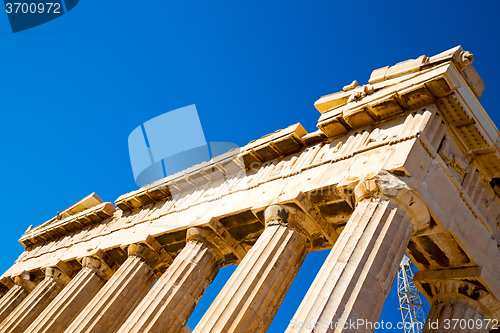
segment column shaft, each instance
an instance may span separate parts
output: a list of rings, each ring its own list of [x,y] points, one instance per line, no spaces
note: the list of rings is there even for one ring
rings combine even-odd
[[[485,333],[489,332],[489,328],[490,318],[478,303],[467,297],[459,294],[443,293],[436,295],[433,299],[433,303],[422,333],[465,333],[470,332]]]
[[[149,266],[140,258],[136,256],[130,256],[102,288],[72,322],[65,331],[67,333],[79,333],[84,332],[88,333],[103,332],[109,333],[116,332],[120,326],[138,303],[146,294],[155,282],[156,278]]]
[[[286,332],[313,332],[317,333],[330,332],[371,332],[375,330],[368,325],[354,327],[349,325],[350,322],[357,322],[358,319],[373,323],[377,321],[383,307],[385,297],[388,293],[397,273],[398,267],[414,229],[411,223],[412,217],[404,208],[387,199],[371,197],[360,201],[322,267],[302,302]]]
[[[27,290],[21,286],[16,284],[0,299],[0,322],[2,322],[21,302],[25,299],[28,294]]]
[[[196,327],[193,333],[238,332],[252,333],[261,332],[266,332],[307,253],[307,237],[297,230],[280,225],[268,225],[253,247],[247,254]]]
[[[157,333],[178,333],[182,330],[208,285],[212,282],[219,270],[218,258],[213,249],[200,241],[192,240],[187,243],[168,269],[161,277],[121,327],[118,333],[136,333],[140,332]]]
[[[15,309],[0,325],[0,332],[5,333],[24,332],[25,330],[30,324],[51,302],[69,281],[69,279],[66,275],[56,268],[48,268],[46,271],[46,277],[36,287]]]
[[[101,288],[104,284],[104,281],[96,275],[95,270],[89,267],[83,267],[77,275],[72,280],[57,296],[51,303],[35,320],[27,329],[25,333],[58,333],[63,332],[78,314],[90,301]]]

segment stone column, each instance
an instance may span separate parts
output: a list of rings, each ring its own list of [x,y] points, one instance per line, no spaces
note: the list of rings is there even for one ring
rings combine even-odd
[[[480,333],[487,332],[491,329],[493,324],[491,320],[498,317],[500,310],[500,303],[477,283],[474,284],[466,281],[456,280],[439,280],[425,283],[433,295],[431,302],[431,309],[423,329],[422,333],[461,332],[476,332]]]
[[[56,297],[51,303],[33,322],[25,331],[27,333],[62,333],[80,312],[92,299],[112,275],[115,271],[108,266],[114,264],[104,254],[100,253],[94,257],[87,257],[82,260],[82,268],[71,281]]]
[[[160,278],[118,331],[118,333],[137,333],[141,332],[156,333],[177,333],[181,332],[197,303],[202,297],[207,286],[212,282],[219,270],[220,263],[223,259],[222,254],[218,249],[216,244],[220,244],[212,231],[195,227],[188,229],[185,247],[177,256],[170,267]]]
[[[0,300],[0,323],[17,307],[36,286],[34,282],[30,281],[30,274],[27,272],[15,277],[15,283],[9,290]]]
[[[356,207],[340,236],[319,272],[286,330],[287,333],[324,332],[373,332],[374,327],[370,327],[370,323],[374,323],[378,320],[386,297],[396,276],[398,268],[412,233],[421,225],[429,222],[430,218],[426,205],[397,178],[388,174],[382,174],[360,183],[353,189]]]
[[[0,332],[5,333],[24,332],[27,327],[50,303],[56,296],[70,281],[70,279],[67,275],[57,268],[50,267],[45,269],[45,277],[21,303],[17,306],[13,312],[9,314],[5,320],[0,325]]]
[[[194,330],[194,333],[237,332],[253,333],[260,332],[266,332],[301,265],[311,245],[309,238],[300,224],[308,221],[301,211],[290,206],[282,205],[274,205],[267,208],[264,213],[266,228],[255,244],[246,255]]]
[[[72,322],[64,332],[69,333],[89,333],[104,332],[109,333],[116,332],[120,326],[139,302],[147,293],[156,281],[156,277],[152,269],[146,262],[151,254],[151,251],[145,246],[137,244],[131,244],[128,249],[129,257],[113,275],[100,291],[95,295],[87,305]]]

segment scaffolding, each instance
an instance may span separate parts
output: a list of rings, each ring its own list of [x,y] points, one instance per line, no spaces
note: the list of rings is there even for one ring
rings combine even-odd
[[[398,280],[397,291],[403,323],[405,333],[422,333],[426,318],[426,310],[422,301],[422,298],[419,291],[413,282],[413,265],[409,257],[405,254],[400,264],[397,280]]]

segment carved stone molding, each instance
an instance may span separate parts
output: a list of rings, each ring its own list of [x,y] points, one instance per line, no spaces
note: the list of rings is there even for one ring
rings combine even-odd
[[[472,64],[474,60],[474,56],[471,52],[463,50],[459,51],[461,52],[457,52],[454,56],[454,59],[455,63],[460,70],[465,70],[468,66]]]

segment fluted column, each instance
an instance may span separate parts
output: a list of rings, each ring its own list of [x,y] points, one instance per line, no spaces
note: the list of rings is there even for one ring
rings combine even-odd
[[[154,272],[146,262],[149,251],[144,245],[131,244],[128,249],[129,257],[113,275],[100,291],[95,295],[87,305],[72,322],[64,332],[69,333],[86,333],[103,332],[110,333],[115,332],[125,320],[134,308],[147,293],[154,283],[156,279]]]
[[[222,253],[217,249],[214,232],[196,227],[188,229],[185,247],[177,256],[170,267],[160,278],[121,327],[117,333],[137,333],[141,332],[156,333],[180,333],[193,311],[197,303],[202,297],[207,286],[213,281],[219,270],[219,266],[222,259]]]
[[[473,332],[478,333],[489,332],[493,324],[492,319],[497,318],[500,313],[500,303],[496,298],[492,296],[479,284],[460,280],[443,279],[441,280],[428,281],[422,282],[427,285],[427,289],[433,296],[431,302],[431,308],[422,332],[424,333],[463,332]],[[463,277],[467,279],[471,277]]]
[[[383,307],[385,298],[391,287],[411,235],[419,225],[429,223],[429,214],[423,202],[415,195],[396,177],[386,174],[382,174],[376,177],[358,184],[353,191],[356,202],[356,208],[326,260],[286,330],[287,333],[308,332],[322,333],[329,332],[372,332],[375,328],[360,323],[373,323],[377,321]]]
[[[301,227],[300,223],[307,220],[302,213],[293,207],[282,205],[274,205],[267,208],[264,212],[266,228],[255,244],[246,255],[194,330],[194,333],[237,332],[253,333],[258,332],[266,332],[301,265],[310,247],[310,241]]]
[[[71,281],[56,297],[51,303],[33,322],[25,331],[27,333],[58,333],[63,332],[84,307],[88,304],[114,272],[114,270],[108,266],[113,265],[105,255],[101,254],[94,257],[87,257],[82,259],[82,268]]]
[[[45,269],[45,278],[33,290],[15,309],[0,325],[0,332],[5,333],[24,332],[27,327],[47,306],[65,286],[69,283],[70,279],[69,277],[57,268],[50,267]]]
[[[36,286],[34,282],[30,281],[30,274],[26,272],[15,277],[15,283],[10,289],[0,300],[0,323],[4,321],[7,316],[17,307]]]

